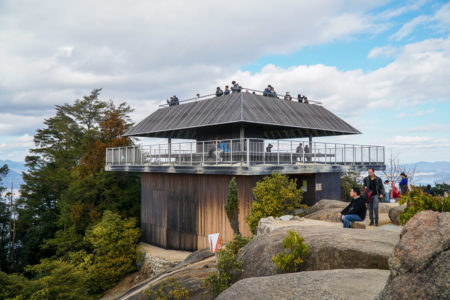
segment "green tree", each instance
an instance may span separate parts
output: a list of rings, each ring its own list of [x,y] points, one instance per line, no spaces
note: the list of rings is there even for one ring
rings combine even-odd
[[[239,227],[239,199],[237,186],[236,182],[235,177],[233,177],[230,182],[228,191],[227,202],[225,206],[226,213],[229,220],[231,226],[234,232],[234,234],[240,234]]]
[[[8,270],[10,266],[8,257],[9,253],[10,234],[9,234],[11,227],[11,213],[10,208],[7,203],[7,199],[4,198],[4,193],[6,189],[2,185],[2,181],[4,177],[8,174],[9,170],[8,166],[5,163],[0,169],[0,271]]]
[[[19,201],[17,228],[17,234],[21,246],[19,250],[20,265],[15,268],[20,271],[26,265],[37,264],[41,259],[56,255],[61,257],[70,249],[75,251],[87,248],[84,238],[85,233],[101,216],[104,210],[120,211],[124,217],[139,217],[140,179],[138,175],[131,173],[116,174],[104,171],[105,149],[109,147],[131,145],[131,140],[122,135],[132,124],[128,116],[132,109],[124,103],[115,106],[112,101],[98,100],[100,89],[95,89],[88,95],[73,103],[56,106],[56,115],[44,121],[45,127],[37,131],[34,138],[35,147],[26,158],[27,171],[24,175],[25,184],[21,188],[21,197]]]
[[[345,172],[347,173],[342,173],[340,178],[341,192],[341,200],[348,202],[351,202],[352,198],[351,198],[349,193],[352,188],[354,187],[358,187],[362,189],[362,185],[359,180],[359,174],[356,172]]]
[[[124,276],[136,269],[137,245],[141,234],[140,229],[136,227],[136,220],[133,218],[123,219],[116,213],[109,211],[105,211],[100,221],[89,230],[86,234],[85,240],[89,244],[92,251],[88,252],[84,250],[70,254],[71,262],[87,274],[87,286],[93,294],[101,293],[115,284]]]
[[[252,233],[255,234],[258,223],[260,219],[269,216],[277,217],[292,210],[294,207],[299,206],[302,199],[302,191],[298,189],[296,179],[290,179],[284,175],[276,173],[272,173],[272,175],[264,177],[262,181],[257,182],[256,186],[253,190],[253,201],[250,213],[246,219],[250,227]]]

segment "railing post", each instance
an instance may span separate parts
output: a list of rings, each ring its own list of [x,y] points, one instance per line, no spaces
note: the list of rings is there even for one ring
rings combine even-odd
[[[385,164],[385,147],[384,146],[382,147],[383,151],[383,164]]]
[[[369,165],[371,161],[371,157],[370,148],[368,145],[369,162]]]
[[[314,153],[314,164],[317,164],[317,149],[316,142],[314,142],[314,148],[312,148],[316,150]]]
[[[250,167],[250,139],[246,139],[247,147],[247,166]]]
[[[337,145],[335,142],[335,154],[334,152],[335,160],[335,164],[337,164]]]
[[[376,151],[376,159],[377,165],[379,161],[378,158],[378,147],[375,147]]]
[[[278,166],[280,162],[279,159],[280,151],[279,144],[279,140],[277,140],[277,164]]]
[[[219,155],[217,144],[218,146],[217,141],[216,139],[215,144],[215,150],[216,148],[215,152],[216,160],[216,166],[218,162],[218,153]]]
[[[355,150],[355,146],[353,143],[353,165],[355,165],[355,164],[356,156],[355,158],[356,154]]]
[[[202,165],[204,165],[204,161],[205,149],[204,141],[202,141]]]
[[[159,164],[161,164],[161,144],[158,144],[158,148],[159,158]]]
[[[327,143],[324,144],[325,152],[325,165],[327,162]]]
[[[233,141],[231,138],[230,143],[230,149],[231,147],[230,154],[230,164],[234,163],[233,162]]]
[[[192,167],[193,164],[193,146],[192,144],[193,142],[190,143],[190,149],[191,147],[190,152],[190,161]]]
[[[292,145],[292,139],[290,142],[290,160],[291,166],[293,164],[293,160]]]
[[[346,164],[346,146],[344,143],[343,154],[343,160],[345,166]]]

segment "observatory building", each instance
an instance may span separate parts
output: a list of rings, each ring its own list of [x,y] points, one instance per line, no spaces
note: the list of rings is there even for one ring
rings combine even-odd
[[[142,240],[151,244],[173,249],[195,250],[208,247],[208,234],[220,232],[223,241],[227,242],[233,238],[233,232],[228,221],[224,207],[226,203],[229,181],[235,176],[239,191],[240,205],[240,232],[245,235],[251,234],[244,217],[249,214],[252,201],[252,189],[259,180],[275,171],[297,179],[298,186],[304,190],[303,203],[311,205],[322,199],[340,199],[340,173],[350,171],[363,171],[370,167],[376,170],[385,169],[385,151],[383,146],[376,146],[318,142],[314,138],[327,136],[360,134],[359,131],[321,105],[300,103],[244,92],[159,108],[125,134],[130,137],[166,138],[166,143],[113,148],[106,149],[106,171],[141,172],[141,218]]]

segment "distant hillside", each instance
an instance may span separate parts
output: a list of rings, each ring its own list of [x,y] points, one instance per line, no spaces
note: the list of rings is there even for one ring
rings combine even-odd
[[[14,185],[14,189],[18,189],[23,182],[22,175],[22,171],[23,171],[27,170],[23,162],[19,162],[8,160],[0,160],[0,166],[7,164],[10,170],[8,175],[2,180],[1,185],[5,187],[9,188],[12,180]]]

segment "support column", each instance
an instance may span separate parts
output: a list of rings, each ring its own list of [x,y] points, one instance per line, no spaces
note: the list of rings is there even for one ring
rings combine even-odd
[[[169,136],[168,141],[168,159],[170,165],[171,162],[171,139]]]

